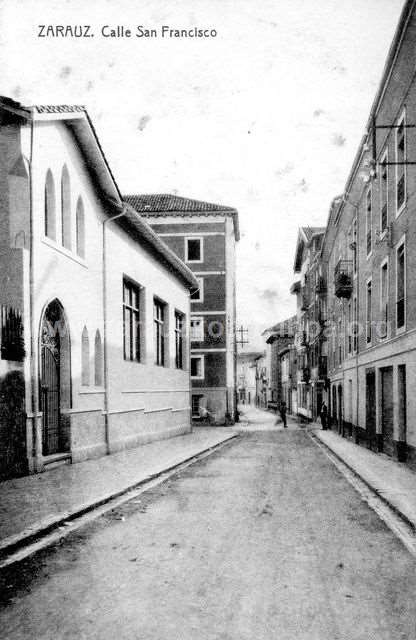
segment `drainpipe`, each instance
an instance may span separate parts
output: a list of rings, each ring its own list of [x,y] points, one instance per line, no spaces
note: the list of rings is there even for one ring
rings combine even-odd
[[[118,214],[110,218],[106,218],[102,224],[102,254],[103,276],[103,338],[104,382],[104,412],[105,434],[106,455],[110,455],[110,442],[109,419],[109,384],[108,361],[108,348],[107,325],[107,267],[106,244],[106,237],[105,232],[107,224],[126,215],[126,206],[123,204],[123,210]]]
[[[30,346],[30,374],[31,396],[32,430],[32,457],[34,458],[35,470],[39,470],[38,452],[40,448],[40,444],[38,436],[38,411],[39,407],[38,388],[36,361],[36,357],[34,305],[34,258],[33,254],[34,246],[34,227],[33,214],[34,210],[33,189],[33,158],[34,120],[32,115],[31,119],[30,146],[29,173],[29,306]]]

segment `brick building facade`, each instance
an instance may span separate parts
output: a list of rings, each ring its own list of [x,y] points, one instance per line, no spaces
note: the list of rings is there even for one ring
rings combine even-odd
[[[287,347],[293,343],[296,332],[296,315],[286,320],[280,322],[265,330],[262,334],[265,339],[267,351],[267,356],[269,372],[268,377],[269,381],[268,388],[267,407],[273,409],[277,409],[283,398],[282,391],[282,374],[280,354],[281,350]],[[286,402],[288,407],[293,407],[293,402]]]
[[[202,408],[214,425],[234,422],[236,411],[236,360],[235,325],[236,303],[235,268],[235,244],[239,239],[238,212],[233,208],[166,194],[125,196],[125,200],[149,222],[154,230],[177,256],[192,270],[200,285],[191,297],[191,354],[192,416],[198,421]]]

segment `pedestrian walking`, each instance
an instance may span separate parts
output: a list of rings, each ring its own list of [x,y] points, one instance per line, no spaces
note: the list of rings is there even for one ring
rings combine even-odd
[[[280,416],[282,420],[284,428],[287,428],[287,423],[286,412],[287,410],[285,401],[282,401],[280,404],[280,408],[279,413],[280,411]]]
[[[327,430],[328,416],[328,410],[324,400],[321,406],[320,415],[322,427],[322,430]]]

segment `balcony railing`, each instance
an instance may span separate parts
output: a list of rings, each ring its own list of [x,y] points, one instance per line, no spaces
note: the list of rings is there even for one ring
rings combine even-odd
[[[302,331],[299,335],[299,345],[302,347],[307,346],[308,342],[307,333],[306,331]]]
[[[352,268],[353,264],[351,260],[340,260],[337,264],[334,271],[334,281],[335,295],[339,298],[350,298],[351,296],[353,287],[352,282]]]

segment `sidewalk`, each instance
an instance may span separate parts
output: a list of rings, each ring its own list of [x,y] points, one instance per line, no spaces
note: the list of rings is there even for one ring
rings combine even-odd
[[[403,464],[393,460],[385,455],[376,453],[354,443],[330,430],[323,431],[318,424],[314,423],[308,427],[318,439],[323,443],[353,471],[416,531],[416,473]]]
[[[59,467],[43,473],[5,481],[0,483],[0,554],[49,529],[57,526],[70,517],[84,513],[126,492],[133,487],[162,473],[212,448],[237,436],[236,432],[228,428],[195,428],[193,433],[155,442],[98,459]]]

